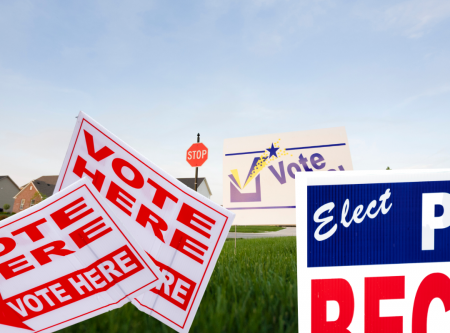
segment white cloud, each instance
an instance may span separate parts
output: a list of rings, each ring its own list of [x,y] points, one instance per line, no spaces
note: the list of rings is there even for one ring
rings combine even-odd
[[[0,142],[8,143],[4,145],[8,152],[8,157],[3,159],[0,168],[0,174],[6,174],[11,176],[13,180],[22,185],[30,181],[43,175],[54,175],[58,174],[69,143],[72,132],[71,130],[67,130],[52,128],[38,131],[29,134],[17,128],[13,131],[8,130],[0,132]]]
[[[437,87],[418,94],[407,98],[398,106],[403,107],[404,107],[411,104],[411,103],[415,102],[420,99],[425,98],[433,97],[450,93],[450,85],[445,85],[443,86]]]
[[[401,34],[409,38],[418,38],[428,33],[437,25],[450,17],[450,2],[446,0],[407,0],[387,7],[376,9],[367,9],[359,11],[359,15],[371,20],[375,22],[376,26],[380,29],[385,30],[396,30]]]
[[[306,30],[322,28],[317,22],[328,13],[331,9],[336,7],[333,0],[251,0],[243,1],[231,0],[227,1],[205,0],[205,4],[208,11],[208,16],[213,16],[217,23],[227,15],[234,16],[238,21],[235,23],[240,27],[241,31],[242,41],[246,48],[252,52],[260,54],[273,54],[280,51],[297,40],[301,34],[305,35]]]
[[[24,42],[29,40],[29,39],[26,33],[27,29],[36,9],[33,2],[28,0],[20,0],[16,1],[6,1],[0,2],[0,41],[4,45],[7,43],[16,47],[23,47]],[[3,47],[2,52],[6,51]]]

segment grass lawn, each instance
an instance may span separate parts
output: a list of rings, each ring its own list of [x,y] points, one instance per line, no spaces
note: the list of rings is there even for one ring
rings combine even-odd
[[[226,242],[216,266],[190,331],[192,332],[298,332],[296,266],[296,237],[281,237],[283,238],[243,239],[237,240],[237,255],[234,254],[234,242]],[[66,333],[81,332],[85,333],[104,332],[114,333],[139,332],[157,333],[162,332],[176,332],[162,323],[138,310],[129,303],[121,308],[59,331]]]
[[[236,232],[251,233],[257,233],[272,232],[281,230],[286,229],[282,227],[270,226],[236,226],[237,228]],[[230,229],[231,233],[235,231],[235,226],[232,226]]]

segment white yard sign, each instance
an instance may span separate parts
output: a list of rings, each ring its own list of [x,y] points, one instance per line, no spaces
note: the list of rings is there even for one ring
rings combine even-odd
[[[151,269],[146,262],[146,254],[114,215],[104,199],[100,197],[94,187],[84,179],[75,183],[41,203],[2,221],[0,227],[0,332],[52,332],[119,307],[158,283],[159,272]]]
[[[296,206],[294,186],[295,172],[307,173],[327,171],[338,172],[353,169],[347,135],[344,127],[264,135],[258,136],[226,139],[224,143],[223,170],[223,206],[237,214],[234,223],[240,225],[259,225],[263,224],[274,225],[295,225],[295,210]]]
[[[180,332],[188,331],[190,327],[235,215],[185,186],[166,173],[86,115],[80,113],[58,181],[55,191],[59,191],[86,175],[104,198],[105,197],[113,211],[120,219],[164,275],[161,285],[132,300],[135,306]]]

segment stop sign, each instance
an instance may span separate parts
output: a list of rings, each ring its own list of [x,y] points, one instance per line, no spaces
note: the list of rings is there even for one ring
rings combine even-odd
[[[208,148],[202,143],[194,143],[187,151],[187,155],[186,159],[189,164],[193,167],[197,167],[202,166],[205,161],[207,160],[208,156]]]

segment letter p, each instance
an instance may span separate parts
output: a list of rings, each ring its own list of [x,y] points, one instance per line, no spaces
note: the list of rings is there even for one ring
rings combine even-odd
[[[434,229],[444,229],[450,226],[450,193],[423,193],[422,196],[422,251],[429,250],[434,250]],[[435,206],[439,205],[443,207],[444,211],[442,215],[438,217],[435,216]],[[445,212],[448,208],[449,212]]]

